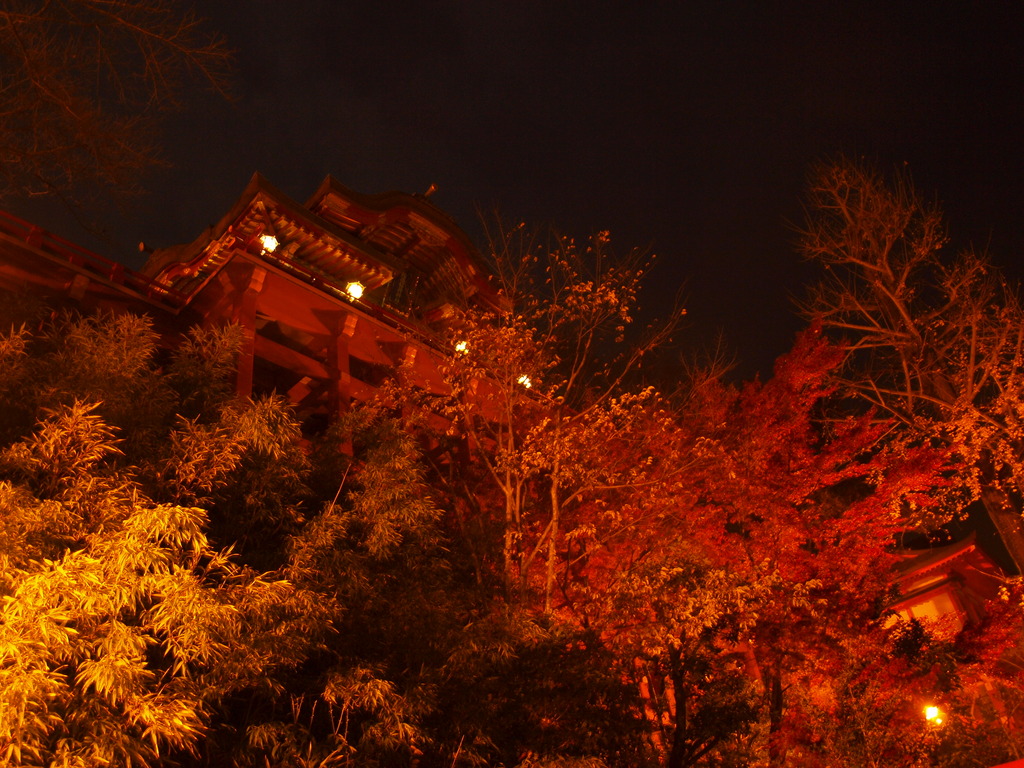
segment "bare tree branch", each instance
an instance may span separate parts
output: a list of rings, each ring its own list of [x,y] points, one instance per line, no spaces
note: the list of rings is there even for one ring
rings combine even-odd
[[[193,13],[181,10],[173,0],[8,0],[0,11],[0,197],[56,194],[73,199],[90,187],[105,187],[121,192],[133,191],[143,170],[162,162],[155,131],[162,115],[181,106],[185,85],[197,78],[226,96],[231,55],[222,38],[207,31]]]
[[[818,168],[811,187],[808,222],[801,235],[805,257],[822,262],[828,271],[802,310],[848,344],[850,352],[842,382],[848,390],[907,426],[916,439],[951,444],[973,470],[963,476],[975,496],[984,498],[979,481],[1002,493],[1021,496],[1020,478],[1024,478],[1024,382],[1021,351],[1024,310],[1017,294],[982,255],[970,252],[950,260],[941,251],[947,240],[939,209],[925,204],[902,175],[889,181],[876,171],[845,160]],[[1018,566],[1024,566],[1024,541],[1018,522],[995,520]],[[1005,513],[988,507],[994,519]]]

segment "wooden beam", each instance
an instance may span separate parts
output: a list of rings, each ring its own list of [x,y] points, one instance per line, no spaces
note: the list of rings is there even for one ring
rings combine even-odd
[[[256,305],[267,273],[264,268],[254,266],[248,278],[247,284],[235,303],[232,319],[242,328],[242,342],[238,357],[236,377],[236,395],[245,398],[252,394],[254,364],[256,345]]]
[[[256,334],[254,342],[254,348],[255,356],[310,379],[329,380],[333,376],[327,365],[311,356],[260,335]]]

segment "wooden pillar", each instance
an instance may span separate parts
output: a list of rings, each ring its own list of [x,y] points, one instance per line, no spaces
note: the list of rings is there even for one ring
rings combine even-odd
[[[406,342],[403,346],[399,356],[398,362],[400,366],[406,368],[410,373],[416,361],[418,352],[418,348],[410,342]]]
[[[350,406],[351,396],[350,343],[356,332],[359,317],[352,313],[344,313],[339,316],[336,332],[328,346],[328,367],[331,375],[330,392],[330,405],[333,418],[348,410]]]
[[[252,395],[255,352],[256,318],[256,306],[266,275],[266,270],[261,267],[254,267],[243,290],[235,304],[232,318],[242,329],[242,342],[238,354],[235,390],[238,397],[245,398]]]

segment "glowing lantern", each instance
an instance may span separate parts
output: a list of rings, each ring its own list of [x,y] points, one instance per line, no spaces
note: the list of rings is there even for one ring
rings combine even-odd
[[[364,291],[364,287],[361,283],[353,281],[355,282],[349,282],[346,286],[346,293],[353,299],[359,300],[363,295]]]
[[[936,725],[941,725],[943,721],[941,710],[937,707],[933,705],[929,705],[925,707],[925,717],[927,721]]]
[[[262,244],[264,254],[265,253],[273,253],[279,245],[279,242],[274,235],[264,234],[259,237]]]

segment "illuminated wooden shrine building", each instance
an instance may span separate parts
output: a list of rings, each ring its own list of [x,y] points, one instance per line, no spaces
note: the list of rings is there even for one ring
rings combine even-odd
[[[978,626],[986,616],[985,602],[997,599],[1000,587],[1006,583],[1005,573],[988,554],[978,546],[974,533],[962,540],[930,549],[899,551],[900,561],[896,566],[893,583],[900,596],[889,608],[904,619],[915,619],[925,626],[942,632],[955,633],[967,626]],[[1004,695],[991,679],[986,678],[973,687],[972,717],[991,718],[999,721],[1002,728],[1009,732],[1020,733],[1024,728],[1024,716],[1011,701],[1006,701]],[[1024,760],[1015,760],[992,768],[1024,768]],[[1016,665],[1011,656],[1003,660],[1011,674]]]
[[[990,556],[979,548],[973,534],[963,540],[943,546],[925,549],[899,551],[900,560],[895,569],[894,586],[898,589],[899,598],[890,608],[905,619],[916,619],[926,624],[939,623],[956,632],[966,625],[979,623],[985,616],[984,602],[995,598],[1005,579],[1003,572]]]
[[[441,386],[435,365],[439,355],[449,354],[439,340],[458,306],[476,302],[491,305],[497,300],[488,282],[488,271],[465,234],[425,197],[400,193],[361,196],[328,177],[304,206],[293,201],[256,174],[230,212],[191,243],[154,251],[139,274],[6,215],[0,221],[0,288],[38,292],[54,300],[71,300],[86,310],[133,311],[148,314],[169,344],[190,326],[238,322],[245,334],[236,377],[239,395],[273,391],[287,395],[303,419],[329,416],[351,400],[365,400],[395,366],[405,365],[419,385],[434,391]]]

